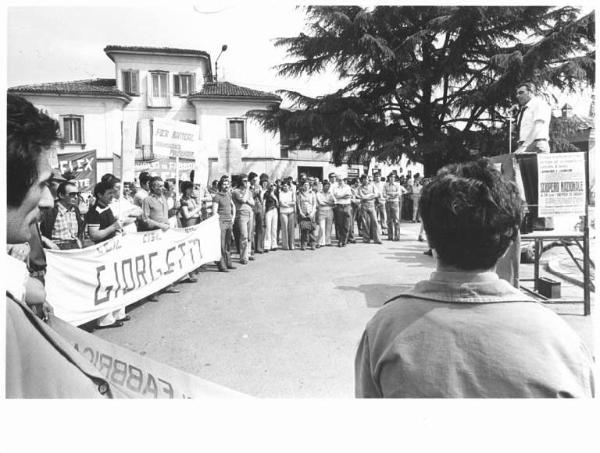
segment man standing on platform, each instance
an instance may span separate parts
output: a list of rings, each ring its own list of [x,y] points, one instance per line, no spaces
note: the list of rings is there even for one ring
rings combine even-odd
[[[551,117],[551,111],[550,107],[543,99],[534,96],[534,84],[527,82],[517,85],[516,97],[520,107],[517,119],[518,143],[518,147],[514,153],[522,153],[526,152],[537,153],[545,153],[550,152],[549,141],[549,128]]]

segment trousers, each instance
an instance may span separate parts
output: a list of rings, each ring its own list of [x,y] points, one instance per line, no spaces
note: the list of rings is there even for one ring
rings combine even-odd
[[[282,239],[282,248],[285,250],[294,250],[295,222],[295,212],[291,212],[289,213],[281,213],[280,216],[281,233]]]
[[[336,226],[338,233],[338,238],[339,244],[347,244],[349,237],[350,229],[352,226],[352,208],[349,204],[347,205],[336,205],[334,209],[334,213]]]
[[[386,201],[386,207],[388,235],[389,240],[398,241],[400,236],[400,219],[401,205],[399,201]]]
[[[267,211],[265,215],[265,226],[264,249],[269,250],[275,250],[278,246],[277,242],[278,228],[278,210],[275,208]]]
[[[364,204],[361,207],[362,220],[363,226],[363,233],[362,237],[365,242],[372,240],[376,242],[380,242],[379,232],[379,228],[377,220],[377,215],[376,210],[374,205]]]

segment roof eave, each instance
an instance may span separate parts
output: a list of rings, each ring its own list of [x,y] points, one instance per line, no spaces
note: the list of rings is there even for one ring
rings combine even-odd
[[[234,101],[256,102],[276,103],[278,104],[282,102],[281,98],[263,97],[238,96],[218,95],[198,95],[197,94],[188,96],[188,101],[201,100],[212,100],[225,101],[229,100]]]
[[[184,57],[202,58],[207,60],[210,64],[210,57],[208,54],[192,53],[176,53],[164,51],[154,51],[146,50],[148,51],[137,50],[111,49],[104,48],[104,53],[114,62],[113,54],[144,55],[159,55],[163,56]]]
[[[47,91],[45,92],[34,91],[18,90],[10,89],[9,87],[8,91],[9,93],[18,95],[41,96],[66,97],[83,98],[89,98],[112,99],[121,100],[127,104],[131,102],[132,98],[124,93],[105,94],[99,93],[64,93]]]

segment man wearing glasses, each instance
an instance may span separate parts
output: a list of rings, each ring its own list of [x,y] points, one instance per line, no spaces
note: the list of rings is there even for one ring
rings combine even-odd
[[[84,223],[80,212],[78,208],[79,198],[79,193],[75,184],[65,180],[58,186],[57,193],[58,198],[53,208],[49,209],[43,213],[40,225],[40,229],[43,236],[50,240],[62,250],[77,249],[82,247],[83,241]]]

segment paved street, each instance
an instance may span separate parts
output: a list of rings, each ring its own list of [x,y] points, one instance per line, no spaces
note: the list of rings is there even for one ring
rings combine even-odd
[[[355,351],[365,324],[386,300],[417,281],[427,277],[433,268],[433,259],[422,254],[426,246],[416,240],[419,224],[402,223],[401,242],[384,241],[383,245],[357,243],[344,248],[328,247],[312,251],[279,251],[261,255],[253,262],[227,274],[217,272],[216,266],[206,266],[195,284],[178,284],[181,294],[162,294],[158,303],[147,302],[130,307],[131,320],[123,328],[94,331],[98,336],[208,380],[257,397],[285,397],[289,398],[318,397],[351,398],[353,394],[353,363]],[[552,306],[574,327],[591,347],[592,318],[580,316],[582,305]],[[525,265],[523,273],[531,272],[532,265]]]

